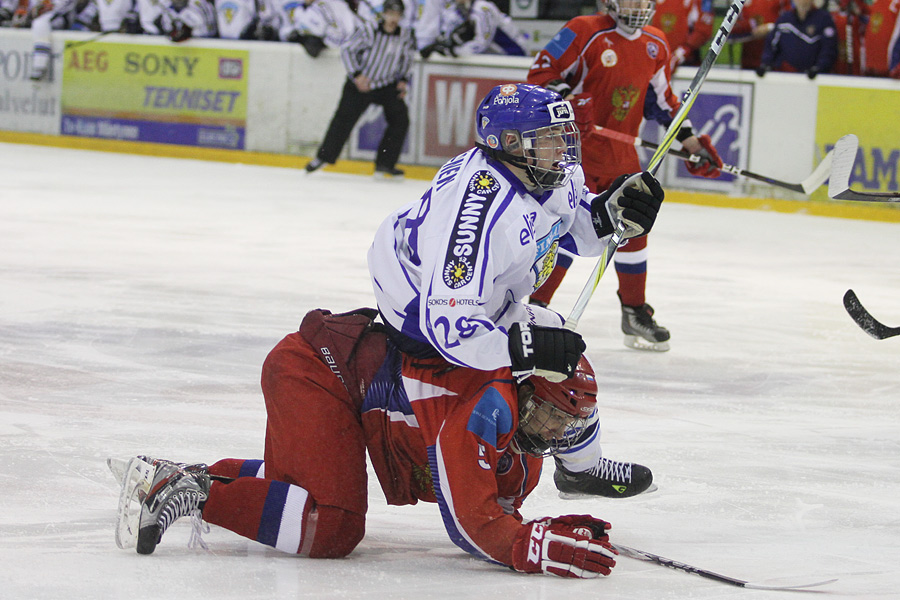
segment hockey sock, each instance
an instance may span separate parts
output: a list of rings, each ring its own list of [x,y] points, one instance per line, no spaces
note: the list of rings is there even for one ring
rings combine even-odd
[[[203,520],[225,528],[245,537],[288,553],[301,553],[310,513],[315,504],[305,489],[282,482],[248,477],[244,477],[227,484],[216,481],[211,486],[208,500],[203,509]]]
[[[262,479],[252,473],[254,466],[259,473],[264,466],[262,461],[226,459],[210,467],[210,472],[222,477],[238,477],[231,483],[213,482],[203,512],[203,520],[282,551],[317,558],[343,557],[350,553],[363,538],[365,530],[365,519],[363,515],[332,506],[318,505],[305,488],[279,481]]]
[[[629,240],[627,244],[619,248],[614,256],[615,267],[619,283],[619,294],[622,304],[629,306],[641,306],[646,303],[645,295],[647,271],[647,235]]]
[[[224,459],[217,462],[209,467],[209,472],[211,476],[235,479],[242,477],[251,477],[264,478],[265,474],[265,463],[261,460]]]
[[[572,257],[566,254],[559,253],[557,257],[557,263],[547,280],[530,296],[531,300],[541,302],[545,305],[549,305],[552,298],[555,292],[561,284],[567,272],[573,261]]]

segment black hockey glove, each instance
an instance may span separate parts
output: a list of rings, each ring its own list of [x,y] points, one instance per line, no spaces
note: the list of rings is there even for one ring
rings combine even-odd
[[[760,77],[764,77],[766,73],[770,70],[771,70],[771,66],[767,65],[760,65],[756,70],[756,74]]]
[[[442,40],[438,40],[424,47],[420,51],[420,55],[423,60],[427,60],[431,54],[436,53],[445,56],[455,56],[451,48]]]
[[[651,230],[664,197],[664,192],[659,183],[648,171],[637,174],[620,176],[612,184],[609,189],[594,198],[591,204],[591,210],[595,231],[600,239],[615,232],[616,222],[620,220],[626,225],[623,240],[644,235]]]
[[[808,78],[811,80],[815,79],[815,78],[818,74],[820,72],[819,67],[814,65],[815,66],[810,67],[806,72]]]
[[[509,330],[509,346],[512,374],[519,382],[532,375],[543,377],[549,381],[560,382],[574,375],[575,369],[586,347],[581,335],[567,329],[540,326],[522,322],[513,324]]]
[[[192,28],[180,21],[176,21],[173,25],[173,27],[169,34],[170,39],[174,42],[180,42],[188,40],[192,37]]]
[[[561,79],[557,79],[549,82],[543,86],[546,89],[557,92],[564,99],[573,92],[572,91],[571,87],[565,80]]]
[[[453,30],[448,38],[449,46],[454,47],[459,46],[475,38],[475,24],[471,21],[466,21],[458,26]]]

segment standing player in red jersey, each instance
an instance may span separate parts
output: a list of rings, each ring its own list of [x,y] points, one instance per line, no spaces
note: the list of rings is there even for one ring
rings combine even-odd
[[[712,35],[714,17],[711,0],[658,0],[656,11],[651,24],[664,32],[671,51],[670,68],[673,74],[680,64],[692,66],[700,65],[701,59],[700,50]]]
[[[635,147],[602,136],[594,129],[594,125],[637,136],[642,119],[654,120],[667,127],[681,105],[671,89],[669,68],[670,52],[665,36],[659,29],[648,25],[654,14],[656,0],[606,0],[607,13],[576,17],[569,21],[536,57],[528,75],[528,82],[557,91],[576,105],[576,118],[582,129],[583,165],[587,188],[596,193],[608,188],[619,175],[641,171],[641,166]],[[615,261],[622,312],[622,326],[626,346],[637,349],[663,351],[669,350],[669,331],[655,322],[653,309],[645,300],[647,265],[647,236],[631,239],[616,252]],[[698,164],[687,163],[688,172],[705,177],[719,177],[722,162],[708,135],[694,136],[689,119],[685,120],[677,137],[684,149],[703,158]],[[544,285],[531,296],[531,303],[547,306],[572,262],[572,257],[559,253],[556,268]]]

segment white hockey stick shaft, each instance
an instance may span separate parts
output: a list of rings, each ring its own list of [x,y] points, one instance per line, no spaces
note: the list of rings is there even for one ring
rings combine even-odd
[[[900,194],[889,192],[858,192],[850,189],[849,182],[857,156],[858,146],[858,137],[852,133],[844,136],[837,141],[833,150],[834,155],[829,182],[828,193],[830,198],[840,200],[880,202],[900,202]]]
[[[667,129],[662,141],[650,160],[646,170],[654,176],[658,170],[663,159],[674,142],[679,131],[697,97],[699,90],[720,53],[744,5],[745,0],[733,0],[718,31],[712,41],[709,50],[682,98],[681,106]],[[609,265],[618,246],[622,241],[625,230],[624,222],[619,221],[613,234],[604,249],[590,277],[579,296],[564,326],[568,329],[575,330],[582,315],[599,282]],[[621,190],[639,180],[640,174],[637,174],[621,185]]]

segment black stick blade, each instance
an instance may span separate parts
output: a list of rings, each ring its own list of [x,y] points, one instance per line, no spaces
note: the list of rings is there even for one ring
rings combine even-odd
[[[876,320],[862,305],[854,291],[850,289],[845,294],[843,298],[843,303],[846,310],[851,317],[861,329],[874,338],[880,340],[895,336],[900,334],[900,327],[888,327]]]

